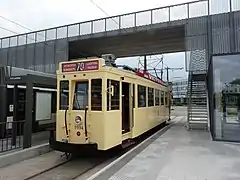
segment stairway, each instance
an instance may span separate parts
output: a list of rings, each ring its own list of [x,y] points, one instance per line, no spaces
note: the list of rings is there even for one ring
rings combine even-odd
[[[208,130],[208,118],[207,99],[207,95],[206,78],[206,74],[205,72],[201,72],[196,74],[190,73],[189,72],[188,89],[188,94],[187,92],[188,98],[188,113],[187,128],[190,129]]]

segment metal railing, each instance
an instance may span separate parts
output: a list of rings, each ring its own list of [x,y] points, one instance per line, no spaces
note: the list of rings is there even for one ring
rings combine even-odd
[[[26,121],[13,121],[11,122],[0,122],[0,153],[20,148],[24,147],[23,146],[23,140],[24,122]]]
[[[227,12],[236,11],[240,10],[240,3],[236,0],[218,0],[214,3],[211,2],[215,0],[199,0],[191,2],[183,3],[169,6],[157,8],[141,11],[119,15],[93,20],[56,27],[38,31],[31,32],[13,36],[8,37],[0,39],[0,48],[5,48],[35,43],[44,42],[52,40],[68,38],[86,35],[90,35],[96,33],[118,30],[142,26],[168,22],[177,20],[181,20],[191,18],[206,16],[210,14],[218,14]],[[223,1],[222,3],[219,1]]]

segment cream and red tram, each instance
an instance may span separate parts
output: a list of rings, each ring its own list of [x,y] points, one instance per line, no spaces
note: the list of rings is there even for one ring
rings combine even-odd
[[[98,150],[107,150],[122,144],[126,140],[135,138],[170,119],[170,89],[167,84],[147,73],[138,70],[134,72],[115,67],[107,66],[104,59],[99,58],[93,59],[77,60],[75,61],[61,62],[57,71],[57,101],[56,124],[56,131],[50,141],[50,145],[53,149],[65,152],[72,152],[82,148],[92,147]]]

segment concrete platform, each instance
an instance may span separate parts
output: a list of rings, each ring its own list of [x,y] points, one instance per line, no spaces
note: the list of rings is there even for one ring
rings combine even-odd
[[[209,132],[197,131],[187,131],[184,125],[185,125],[186,117],[179,119],[163,134],[157,138],[148,146],[142,151],[132,158],[126,158],[117,162],[110,167],[101,172],[99,172],[88,179],[100,180],[104,180],[108,179],[113,180],[124,180],[122,179],[131,180],[235,180],[240,179],[240,144],[217,142],[212,141]]]
[[[48,152],[51,151],[49,147],[48,141],[49,139],[49,132],[45,131],[47,132],[42,132],[36,133],[32,135],[32,146],[31,148],[23,149],[22,147],[22,143],[23,137],[17,139],[16,147],[12,146],[11,145],[11,138],[7,139],[8,141],[8,151],[0,152],[0,168],[6,166],[17,163],[24,160],[35,157]],[[1,148],[2,146],[6,149],[7,148],[6,144],[2,145],[1,142],[3,141],[0,141]],[[21,142],[18,141],[21,140]]]
[[[42,154],[44,154],[51,151],[51,149],[49,147],[49,143],[45,143],[43,144],[37,145],[30,148],[24,149],[20,149],[5,153],[5,154],[0,155],[0,168],[10,165],[15,164],[28,159],[38,156]]]
[[[44,171],[56,165],[65,161],[65,159],[63,158],[61,158],[61,153],[55,151],[51,151],[51,152],[44,154],[43,155],[28,159],[15,164],[10,165],[5,167],[0,168],[0,180],[21,180],[26,179],[34,175]]]

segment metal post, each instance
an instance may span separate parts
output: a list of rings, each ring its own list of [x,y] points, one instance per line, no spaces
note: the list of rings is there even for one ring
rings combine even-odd
[[[210,14],[211,13],[210,10],[210,0],[208,0],[208,15],[207,30],[207,38],[208,40],[207,45],[208,51],[207,50],[208,54],[208,55],[207,59],[208,57],[207,67],[207,69],[210,63],[211,56],[213,52],[213,47],[212,32],[212,18]]]
[[[230,51],[231,53],[236,52],[236,45],[235,30],[236,32],[235,28],[234,15],[234,13],[232,11],[232,0],[229,0],[230,11],[229,14],[229,26],[230,32],[229,34],[230,38],[229,36],[230,40]]]
[[[33,100],[33,86],[32,82],[28,79],[27,78],[26,89],[26,96],[25,113],[25,118],[24,133],[23,148],[27,148],[31,147],[32,141],[32,118]]]
[[[4,67],[0,67],[0,108],[1,106],[0,111],[0,122],[6,122],[6,93],[7,89],[5,88],[7,88],[5,84],[5,80],[6,76]],[[1,125],[0,126],[0,138],[3,138],[5,133],[5,126],[6,128],[5,124]]]
[[[17,84],[14,85],[13,94],[13,117],[12,132],[12,146],[15,146],[16,144],[17,128],[18,124],[17,123],[17,116],[18,118],[17,113],[18,97],[18,88]]]
[[[147,59],[145,54],[144,59],[144,72],[147,72]]]
[[[46,46],[49,45],[45,42],[42,44],[44,44],[43,47],[44,45],[43,52],[43,69],[42,69],[45,73],[47,68],[46,65],[47,62],[46,57],[47,57],[46,54]],[[44,31],[45,35],[44,33],[44,38],[46,38],[46,31]],[[36,32],[36,34],[36,41],[37,43],[37,39],[38,37]],[[48,71],[47,73],[49,73]]]
[[[151,17],[151,26],[153,23],[153,10],[150,11],[151,15],[150,14]]]
[[[167,72],[167,82],[169,82],[169,67],[166,68]]]
[[[119,31],[121,28],[121,16],[119,16]]]
[[[36,70],[38,71],[38,69],[36,69],[36,65],[37,67],[36,62],[36,50],[37,52],[36,45],[37,44],[36,41],[37,33],[34,33],[34,46],[33,44],[34,48],[34,52],[33,50],[34,55],[32,56],[34,56],[32,64],[33,68],[33,70],[37,71]]]
[[[106,33],[107,30],[107,19],[105,17],[104,22],[105,26],[104,29]]]
[[[92,20],[91,22],[91,34],[95,33],[94,32],[94,25]]]
[[[6,86],[4,84],[0,84],[0,108],[1,106],[0,113],[0,122],[6,122]],[[5,124],[1,124],[3,125],[0,125],[0,138],[3,138],[5,133],[5,126],[6,128]],[[1,73],[0,75],[1,77]]]
[[[169,8],[169,15],[168,13],[169,17],[168,16],[169,20],[170,22],[171,20],[171,8],[169,6],[168,10]]]
[[[138,26],[137,25],[137,15],[138,14],[134,13],[134,27]]]

